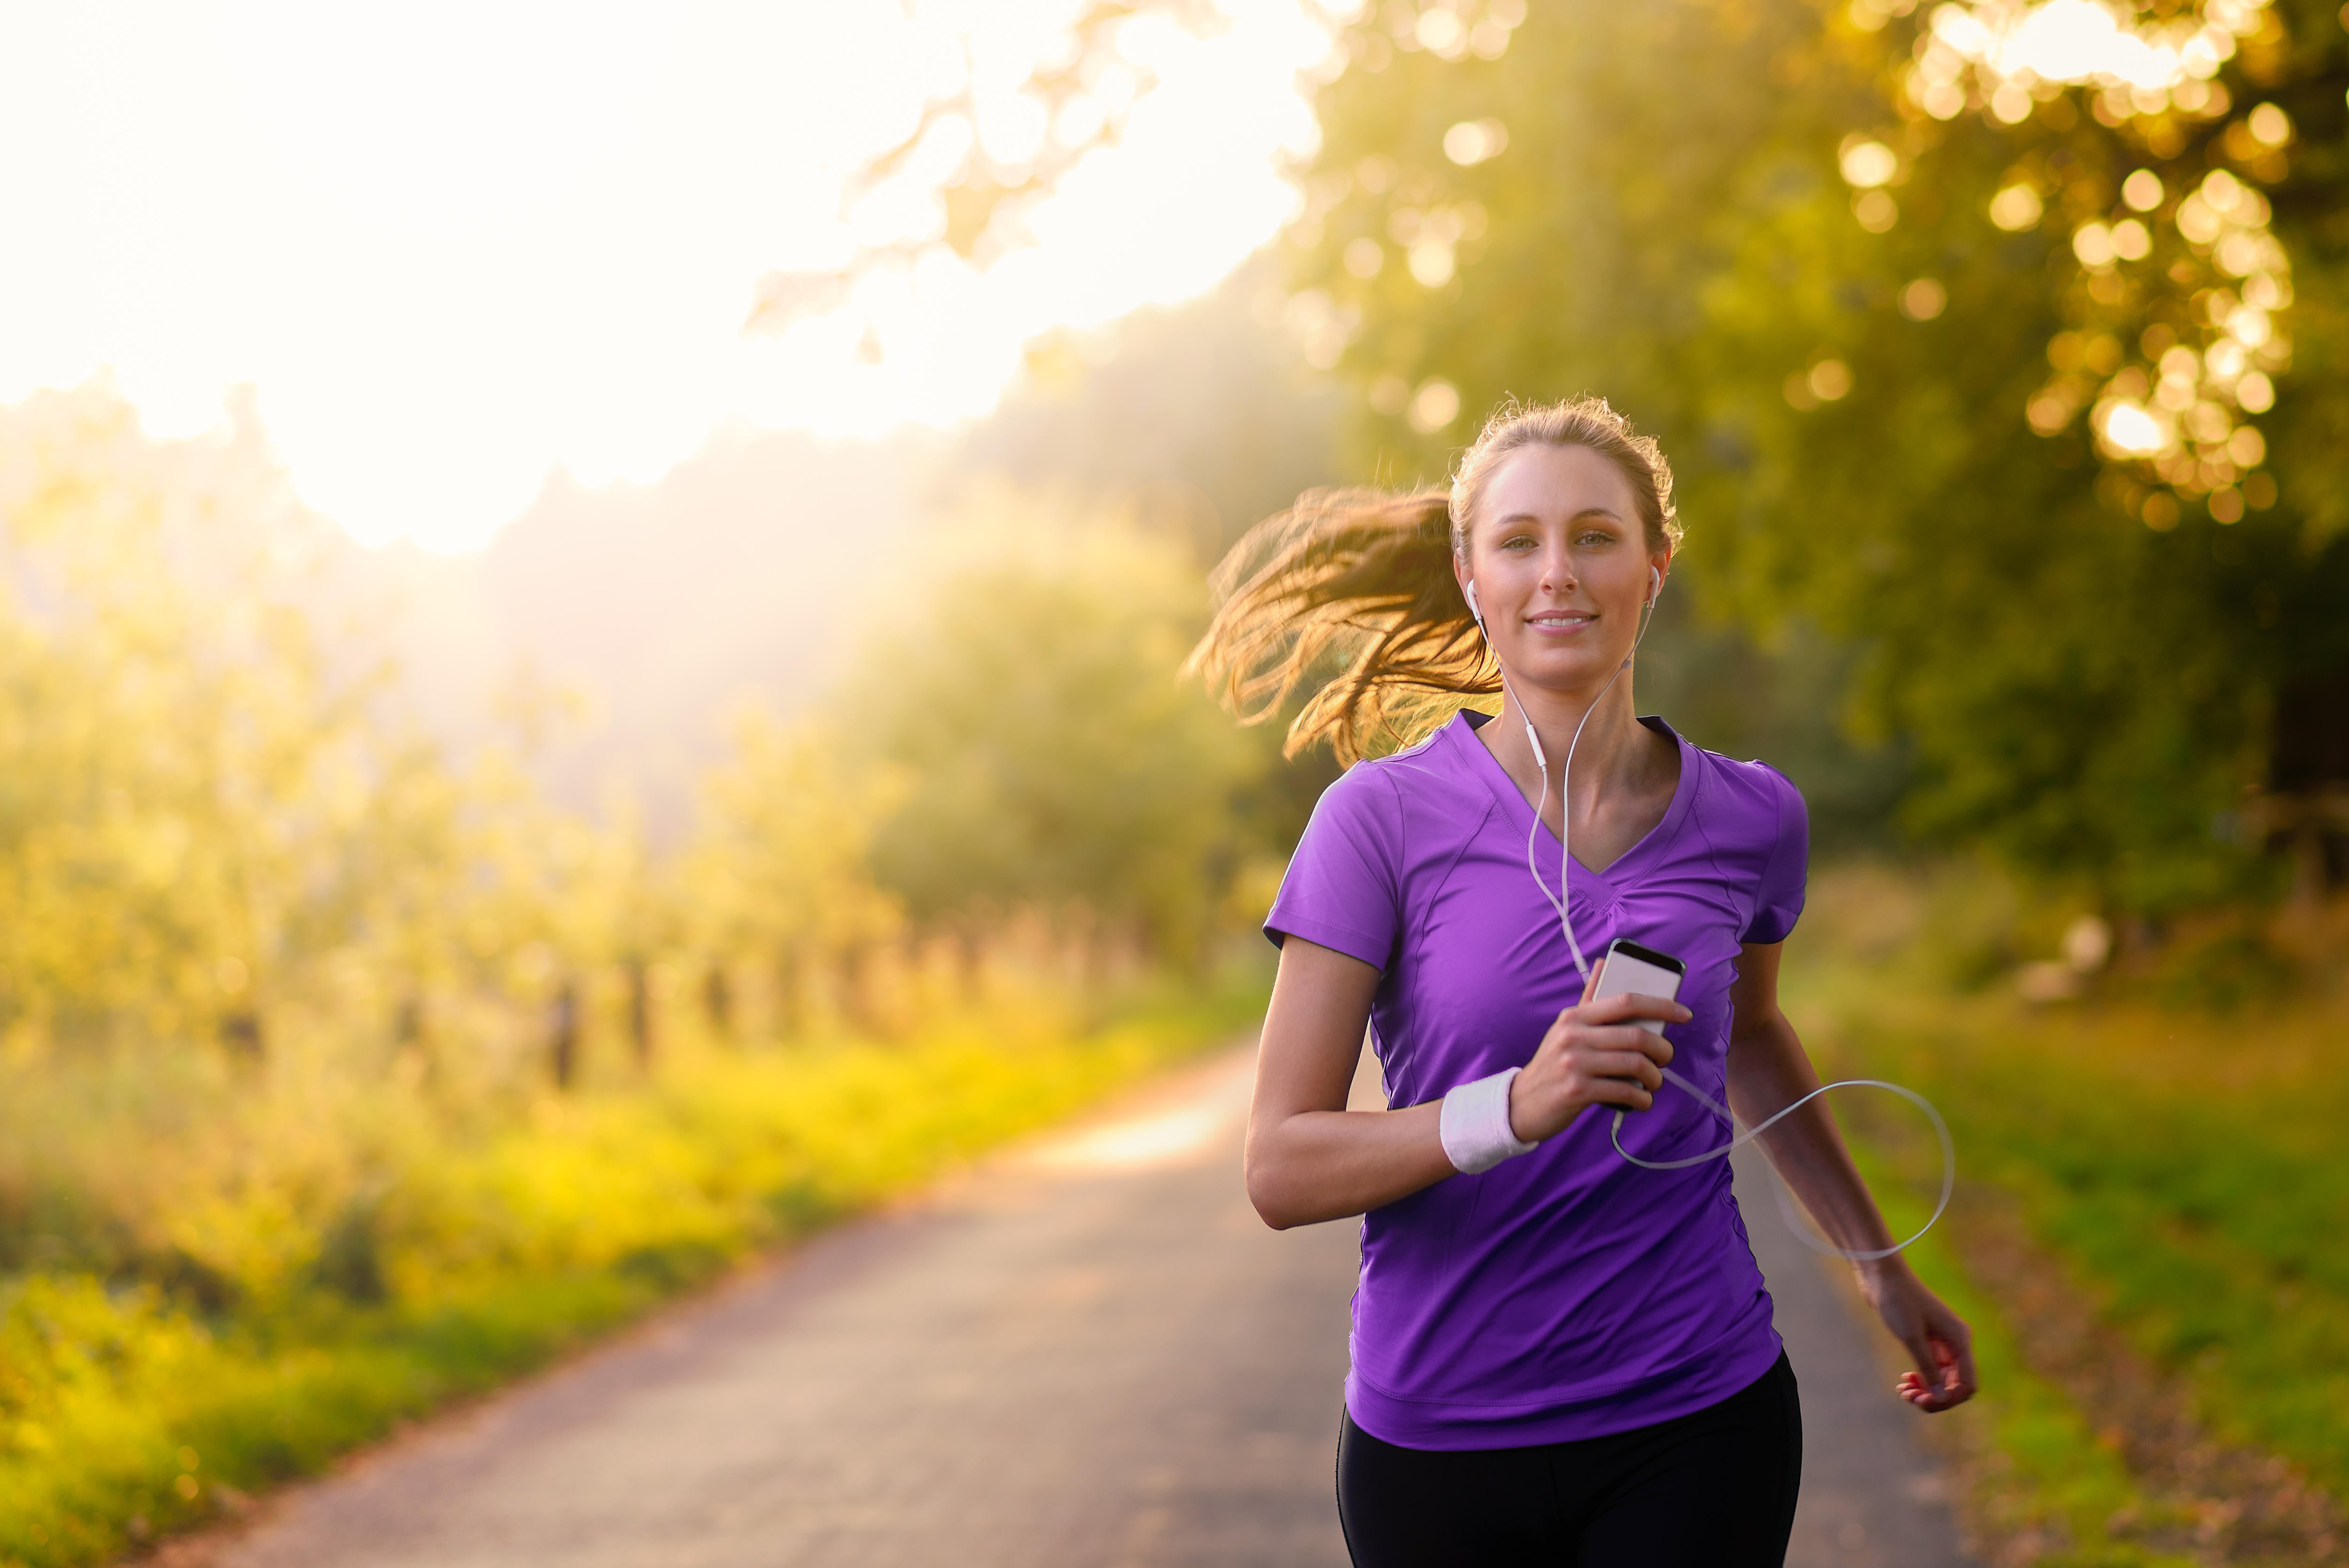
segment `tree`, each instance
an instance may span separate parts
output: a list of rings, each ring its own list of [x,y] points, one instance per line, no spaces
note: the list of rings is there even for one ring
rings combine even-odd
[[[76,1046],[142,1047],[199,1041],[256,1058],[286,1018],[379,1060],[383,1044],[421,1045],[434,999],[457,992],[526,995],[549,979],[534,968],[609,963],[640,877],[624,841],[545,808],[515,768],[493,756],[456,769],[403,722],[389,703],[390,671],[366,665],[364,632],[336,645],[321,629],[319,569],[336,548],[330,524],[298,506],[249,422],[229,440],[158,441],[143,435],[129,407],[103,388],[41,394],[0,418],[0,1035],[13,1054]]]
[[[876,875],[919,923],[988,920],[1019,908],[1099,920],[1136,933],[1160,952],[1185,958],[1197,953],[1225,885],[1252,846],[1240,802],[1270,760],[1260,738],[1236,732],[1195,685],[1177,682],[1175,669],[1205,618],[1204,590],[1181,545],[1088,511],[1058,517],[1049,499],[1000,492],[968,507],[951,531],[981,541],[921,591],[895,601],[835,711],[849,745],[899,772],[908,791],[877,828],[872,856]]]
[[[709,984],[722,1012],[731,993],[726,968],[747,962],[773,977],[780,1028],[795,1032],[804,1023],[802,994],[806,969],[896,934],[904,918],[897,902],[874,884],[868,868],[875,830],[905,792],[894,772],[855,764],[835,729],[818,722],[790,728],[754,710],[736,720],[733,758],[708,776],[694,838],[684,855],[678,879],[683,926],[717,968]]]
[[[316,558],[322,522],[295,509],[249,428],[233,443],[158,443],[142,437],[129,407],[103,388],[36,396],[0,423],[0,499],[9,591],[0,611],[0,1026],[40,1041],[213,1034],[251,1053],[264,1045],[264,1005],[305,985],[317,955],[358,934],[367,895],[343,874],[367,821],[372,738],[364,721],[372,681],[336,680],[295,594],[301,561]]]
[[[1913,748],[1909,821],[1936,836],[1987,838],[2040,869],[2089,880],[2116,904],[2152,909],[2240,884],[2241,851],[2212,830],[2262,776],[2273,695],[2302,670],[2349,664],[2349,537],[2339,493],[2340,407],[2322,390],[2339,352],[2344,35],[2329,11],[2210,3],[2140,12],[2137,38],[2170,48],[2166,83],[2135,88],[2094,67],[2038,77],[2015,66],[2024,8],[1941,5],[1928,21],[1891,0],[1827,9],[1803,0],[1671,0],[1633,7],[1564,0],[1526,12],[1495,58],[1476,57],[1474,7],[1385,5],[1348,30],[1350,67],[1319,96],[1325,139],[1293,238],[1301,284],[1347,335],[1344,367],[1368,393],[1367,442],[1433,470],[1471,412],[1503,397],[1602,390],[1665,439],[1681,470],[1691,571],[1703,602],[1768,635],[1806,619],[1861,646],[1854,720]]]

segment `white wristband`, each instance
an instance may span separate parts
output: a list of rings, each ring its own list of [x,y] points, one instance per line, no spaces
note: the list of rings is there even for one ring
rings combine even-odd
[[[1452,1088],[1443,1099],[1439,1125],[1440,1140],[1448,1158],[1462,1173],[1477,1173],[1489,1169],[1507,1159],[1531,1151],[1537,1145],[1519,1140],[1514,1134],[1509,1117],[1510,1088],[1520,1069],[1512,1067],[1500,1073]]]

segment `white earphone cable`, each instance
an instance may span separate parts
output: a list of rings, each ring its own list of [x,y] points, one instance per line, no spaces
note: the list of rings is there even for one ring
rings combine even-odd
[[[1847,1087],[1869,1087],[1889,1091],[1920,1107],[1930,1120],[1941,1147],[1944,1169],[1937,1205],[1924,1225],[1906,1239],[1884,1249],[1845,1249],[1813,1235],[1795,1212],[1782,1180],[1774,1185],[1783,1218],[1796,1236],[1816,1250],[1854,1261],[1869,1261],[1893,1255],[1924,1236],[1945,1212],[1953,1194],[1955,1170],[1954,1143],[1944,1119],[1926,1098],[1904,1086],[1876,1079],[1838,1080],[1818,1086],[1749,1130],[1739,1131],[1735,1114],[1691,1080],[1668,1067],[1660,1069],[1665,1078],[1692,1096],[1728,1123],[1735,1135],[1728,1144],[1696,1155],[1671,1161],[1647,1161],[1625,1150],[1619,1139],[1626,1112],[1618,1107],[1610,1126],[1610,1140],[1617,1153],[1627,1162],[1648,1170],[1667,1171],[1683,1169],[1726,1156],[1745,1144],[1756,1140],[1775,1124],[1829,1090]]]

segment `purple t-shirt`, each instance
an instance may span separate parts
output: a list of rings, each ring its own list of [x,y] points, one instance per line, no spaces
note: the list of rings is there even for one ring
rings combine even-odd
[[[1477,1175],[1455,1175],[1365,1215],[1346,1401],[1356,1422],[1379,1439],[1418,1449],[1474,1449],[1564,1441],[1628,1430],[1709,1407],[1759,1378],[1781,1353],[1768,1297],[1733,1197],[1727,1160],[1668,1172],[1630,1166],[1609,1146],[1610,1112],[1593,1109],[1533,1151]],[[1526,865],[1532,809],[1462,714],[1415,748],[1351,768],[1322,795],[1265,924],[1276,944],[1289,934],[1369,962],[1382,971],[1371,1010],[1371,1032],[1390,1104],[1408,1107],[1528,1059],[1559,1010],[1578,1002],[1582,988],[1557,919]],[[1696,748],[1656,717],[1644,720],[1680,746],[1681,779],[1661,822],[1600,874],[1572,865],[1569,904],[1577,937],[1594,965],[1610,941],[1625,936],[1682,959],[1689,966],[1679,998],[1695,1016],[1666,1030],[1680,1070],[1724,1102],[1731,988],[1741,944],[1780,942],[1801,912],[1806,872],[1807,816],[1800,793],[1776,771]],[[1651,1161],[1698,1153],[1728,1139],[1725,1122],[1670,1084],[1650,1111],[1625,1119],[1624,1147]],[[1544,826],[1535,855],[1554,891],[1561,846]]]

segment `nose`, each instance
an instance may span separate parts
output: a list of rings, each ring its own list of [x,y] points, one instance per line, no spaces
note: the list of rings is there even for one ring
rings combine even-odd
[[[1561,594],[1573,592],[1578,584],[1571,551],[1562,540],[1550,542],[1544,550],[1540,587],[1546,593]]]

